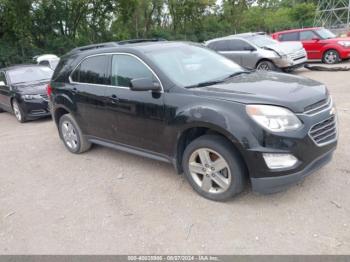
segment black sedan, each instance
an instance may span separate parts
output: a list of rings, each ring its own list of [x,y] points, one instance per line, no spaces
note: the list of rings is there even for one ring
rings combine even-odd
[[[48,97],[46,93],[46,88],[51,78],[53,71],[48,67],[36,65],[20,65],[1,69],[0,70],[0,112],[8,111],[9,112],[14,113],[18,121],[22,123],[26,121],[48,116],[50,116],[50,111],[48,105]]]

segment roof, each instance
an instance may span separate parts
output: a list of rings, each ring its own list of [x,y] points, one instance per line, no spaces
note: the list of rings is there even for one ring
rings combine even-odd
[[[220,40],[224,40],[240,38],[246,38],[259,35],[266,35],[266,33],[264,32],[247,32],[249,33],[244,33],[232,35],[227,36],[213,39],[209,40],[205,42],[206,44]]]
[[[276,34],[289,33],[298,32],[310,30],[315,30],[323,28],[324,27],[308,27],[306,28],[298,29],[294,29],[286,30],[273,33]]]
[[[45,54],[43,55],[35,56],[34,58],[37,63],[38,61],[38,63],[44,60],[54,60],[59,59],[59,57],[53,54]]]

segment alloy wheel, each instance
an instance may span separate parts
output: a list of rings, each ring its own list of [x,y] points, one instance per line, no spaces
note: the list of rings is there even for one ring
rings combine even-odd
[[[264,71],[271,71],[271,70],[268,64],[266,63],[260,63],[258,66],[257,70]]]
[[[18,103],[14,101],[13,104],[13,110],[16,117],[18,121],[22,121],[22,115],[18,104],[16,104]]]
[[[211,149],[206,148],[202,148],[193,152],[190,157],[189,162],[189,170],[192,177],[196,184],[204,191],[210,193],[222,193],[228,190],[231,184],[232,180],[231,172],[229,166],[227,162],[220,154],[215,151]]]
[[[338,59],[338,55],[337,55],[336,51],[328,51],[325,56],[325,60],[327,64],[332,64],[336,63]]]
[[[64,141],[69,148],[73,150],[75,150],[78,146],[78,138],[77,133],[74,127],[70,122],[66,121],[65,121],[62,123],[61,130]]]

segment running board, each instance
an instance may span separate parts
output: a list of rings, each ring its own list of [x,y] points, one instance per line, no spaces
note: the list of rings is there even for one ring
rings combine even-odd
[[[172,160],[164,156],[148,151],[147,151],[133,147],[122,145],[124,144],[119,144],[110,142],[95,138],[91,138],[87,137],[89,142],[114,149],[119,150],[125,152],[143,157],[144,157],[172,164],[173,162]]]

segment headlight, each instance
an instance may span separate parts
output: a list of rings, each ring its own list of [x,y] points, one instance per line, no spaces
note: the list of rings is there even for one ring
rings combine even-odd
[[[345,47],[350,47],[350,41],[338,41],[338,45],[339,44]]]
[[[297,117],[296,115],[289,110],[281,107],[276,106],[264,105],[246,105],[246,111],[249,116],[262,127],[270,131],[277,132],[281,132],[295,130],[301,127],[302,125],[301,121]]]
[[[26,100],[34,100],[41,99],[43,98],[39,95],[23,95],[23,98]]]

